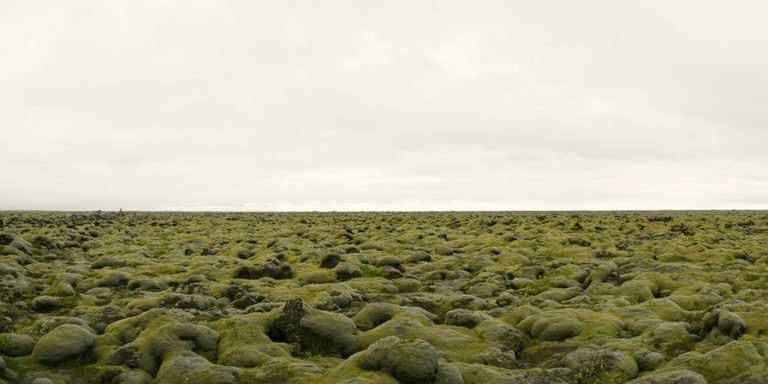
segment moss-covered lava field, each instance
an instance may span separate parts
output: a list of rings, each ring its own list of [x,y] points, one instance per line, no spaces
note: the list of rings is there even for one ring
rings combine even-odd
[[[505,383],[633,383],[637,384],[768,383],[768,211],[676,211],[672,212],[454,212],[425,213],[278,213],[0,212],[0,383],[98,383],[102,384],[181,383],[351,383],[468,384]]]

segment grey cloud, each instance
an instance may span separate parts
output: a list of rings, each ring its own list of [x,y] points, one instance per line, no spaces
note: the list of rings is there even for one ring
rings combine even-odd
[[[767,9],[763,2],[626,2],[603,1],[357,2],[139,1],[118,3],[91,1],[40,1],[0,4],[0,125],[4,142],[0,165],[6,187],[0,193],[0,209],[326,209],[486,209],[766,208],[762,195],[768,188],[766,89],[768,82],[768,33],[761,17]]]

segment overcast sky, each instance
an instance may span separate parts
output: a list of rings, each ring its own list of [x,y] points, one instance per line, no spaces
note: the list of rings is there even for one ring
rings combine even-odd
[[[1,1],[0,7],[0,209],[125,210],[537,210],[584,209],[768,209],[768,1],[360,1],[58,1]]]

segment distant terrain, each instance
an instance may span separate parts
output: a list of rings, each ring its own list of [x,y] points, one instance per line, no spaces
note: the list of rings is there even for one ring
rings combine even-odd
[[[101,384],[182,383],[344,383],[471,384],[504,383],[631,383],[635,384],[768,383],[768,211],[305,213],[0,212],[0,383],[97,383]]]

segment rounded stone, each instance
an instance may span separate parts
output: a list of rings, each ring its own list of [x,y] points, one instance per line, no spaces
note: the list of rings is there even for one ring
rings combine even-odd
[[[10,357],[25,356],[31,354],[36,342],[28,335],[9,333],[0,334],[0,353]]]
[[[390,336],[379,340],[368,348],[360,358],[358,364],[361,369],[368,370],[381,370],[388,373],[405,384],[417,384],[434,382],[438,369],[438,353],[432,345],[422,339],[402,340],[394,336]]]
[[[33,350],[32,355],[35,360],[47,365],[54,365],[79,356],[89,351],[97,345],[98,341],[96,337],[86,329],[80,326],[71,324],[64,324],[54,329],[39,339]]]

